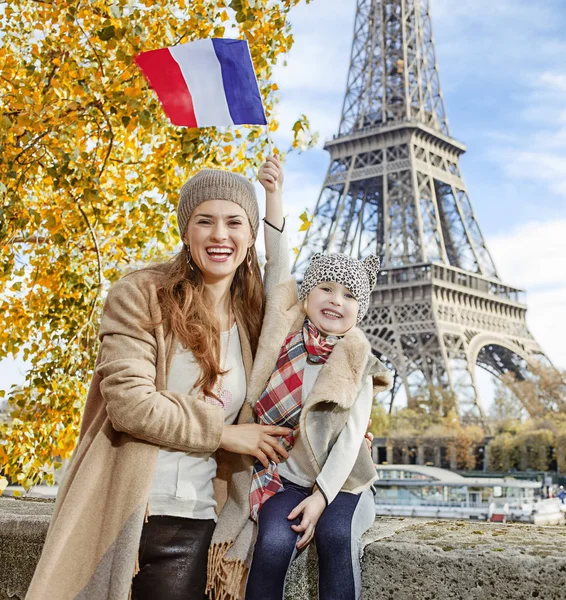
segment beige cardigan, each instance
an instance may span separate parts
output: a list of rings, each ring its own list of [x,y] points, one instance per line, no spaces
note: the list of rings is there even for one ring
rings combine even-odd
[[[293,448],[292,452],[304,452],[318,474],[349,416],[351,408],[369,375],[373,378],[375,394],[391,387],[390,371],[371,353],[371,347],[364,333],[357,327],[346,334],[335,346],[326,363],[322,366],[313,388],[304,403],[300,418],[300,426],[304,443],[299,447]],[[256,525],[249,517],[249,495],[253,469],[250,465],[247,470],[234,474],[228,499],[220,515],[209,552],[208,577],[207,589],[213,598],[238,598],[242,595],[246,574],[251,560],[256,533]],[[247,402],[254,407],[270,378],[284,340],[291,333],[299,330],[305,318],[303,303],[298,301],[296,281],[292,278],[276,286],[267,296],[266,312],[247,393]],[[357,493],[369,488],[378,476],[366,444],[362,441],[356,462],[342,490]]]
[[[162,272],[148,269],[129,274],[112,287],[105,304],[100,329],[101,344],[84,412],[79,442],[58,493],[56,505],[40,560],[26,596],[26,600],[126,600],[136,571],[139,542],[159,446],[166,446],[188,452],[215,452],[219,445],[224,419],[223,409],[206,403],[199,397],[165,391],[168,367],[175,344],[174,336],[161,325],[151,332],[143,324],[162,321],[155,287]],[[231,471],[244,468],[250,458],[219,451],[215,495],[220,508],[226,496]],[[252,355],[247,335],[237,315],[238,326],[247,381],[251,370]],[[251,406],[244,404],[237,423],[251,422],[253,418]]]

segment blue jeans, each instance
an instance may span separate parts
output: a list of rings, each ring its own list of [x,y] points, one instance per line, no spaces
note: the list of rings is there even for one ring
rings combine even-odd
[[[340,492],[325,510],[319,520],[314,535],[319,564],[319,600],[357,600],[361,594],[361,574],[360,563],[361,537],[374,521],[375,507],[372,493],[368,491],[361,494]],[[279,600],[283,598],[286,574],[297,553],[296,546],[299,536],[291,529],[291,525],[300,523],[300,517],[292,521],[287,520],[288,513],[311,493],[310,489],[283,479],[284,490],[271,497],[264,505],[259,514],[258,535],[246,588],[246,600]]]

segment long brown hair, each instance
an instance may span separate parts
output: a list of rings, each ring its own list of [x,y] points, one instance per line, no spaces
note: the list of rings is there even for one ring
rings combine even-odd
[[[202,274],[192,260],[189,266],[187,245],[183,245],[183,250],[170,261],[159,266],[165,275],[157,288],[158,297],[164,322],[169,326],[183,346],[192,352],[201,369],[201,375],[194,387],[200,387],[205,395],[216,397],[213,391],[217,378],[225,373],[220,367],[220,327],[212,308],[211,298],[204,284]],[[254,357],[257,348],[264,311],[264,292],[260,269],[255,247],[253,245],[248,251],[247,257],[237,269],[230,290],[233,310],[246,330]]]

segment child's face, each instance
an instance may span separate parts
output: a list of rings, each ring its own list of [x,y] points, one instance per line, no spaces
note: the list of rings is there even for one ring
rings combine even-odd
[[[325,282],[316,286],[307,297],[306,308],[307,316],[320,332],[326,335],[342,335],[354,326],[357,321],[359,307],[358,302],[346,287],[338,283],[332,282]]]

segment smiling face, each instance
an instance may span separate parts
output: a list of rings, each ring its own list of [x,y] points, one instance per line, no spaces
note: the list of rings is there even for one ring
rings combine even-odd
[[[319,331],[326,335],[341,335],[345,333],[355,325],[357,321],[359,306],[358,302],[346,287],[336,282],[322,282],[310,291],[306,300],[306,311],[309,318]]]
[[[251,227],[246,213],[242,207],[234,202],[223,200],[209,200],[199,204],[191,215],[183,239],[184,243],[189,247],[192,259],[202,274],[205,283],[215,283],[223,279],[233,277],[239,265],[245,260],[248,249],[253,245],[254,239]]]

